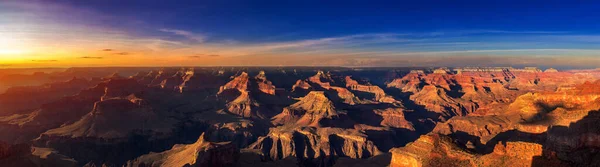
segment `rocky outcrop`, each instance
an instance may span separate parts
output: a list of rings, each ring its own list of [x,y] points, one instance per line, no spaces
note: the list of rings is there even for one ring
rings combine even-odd
[[[308,92],[313,91],[323,91],[330,95],[334,98],[338,99],[344,103],[352,105],[359,103],[362,103],[351,91],[343,87],[338,86],[334,86],[331,84],[335,82],[330,74],[319,70],[316,74],[312,76],[305,80],[298,80],[292,88],[292,92],[293,92],[302,96],[305,96]]]
[[[495,97],[486,85],[480,85],[476,83],[477,77],[462,75],[440,74],[431,74],[411,73],[399,79],[396,79],[388,84],[387,87],[396,88],[405,93],[410,94],[409,99],[418,105],[423,106],[427,111],[437,113],[441,115],[441,119],[444,120],[456,116],[463,116],[473,112],[487,104],[504,100],[501,96]],[[477,99],[484,97],[486,99]]]
[[[383,119],[380,124],[382,126],[386,127],[401,128],[411,130],[415,130],[413,125],[411,122],[407,121],[405,116],[404,113],[404,109],[400,108],[387,108],[385,109],[378,109],[374,110],[374,114],[381,116]]]
[[[588,165],[600,163],[591,158],[598,156],[590,148],[598,147],[598,128],[593,127],[591,123],[600,120],[596,111],[600,108],[600,101],[592,82],[577,86],[573,89],[560,92],[528,93],[519,97],[506,108],[491,115],[461,116],[453,118],[436,126],[433,132],[402,148],[394,149],[392,163],[398,166],[435,166],[432,161],[445,163],[449,166],[511,166],[515,164],[525,164],[522,166],[539,166],[543,165],[562,166],[567,164]],[[445,150],[440,159],[435,159],[426,154],[422,154],[423,150],[432,150],[430,152]],[[486,153],[486,147],[494,146],[494,142],[499,142],[490,153]],[[441,149],[434,143],[439,143],[453,149]],[[460,156],[453,156],[457,153],[464,154]],[[475,150],[479,153],[470,153]],[[415,151],[417,147],[421,151]]]
[[[436,86],[428,85],[423,87],[420,91],[409,97],[416,103],[423,106],[429,111],[435,112],[441,114],[445,118],[449,118],[455,116],[462,116],[475,111],[478,107],[478,105],[472,102],[462,99],[458,98],[454,98],[449,95],[447,90]]]
[[[336,110],[333,102],[326,96],[324,92],[318,91],[312,91],[304,97],[302,97],[300,101],[289,106],[283,109],[283,112],[273,117],[273,123],[277,125],[290,124],[298,126],[308,126],[319,127],[323,126],[338,127],[343,127],[351,125],[352,123],[344,113],[340,113]]]
[[[592,166],[600,164],[600,160],[597,158],[600,156],[596,150],[600,147],[600,127],[597,125],[600,120],[600,111],[597,110],[588,112],[588,115],[581,119],[566,126],[552,126],[546,134],[546,140],[544,144],[544,157],[549,158],[556,158],[574,165],[577,166]]]
[[[177,126],[178,121],[172,118],[166,113],[154,110],[146,101],[133,95],[125,97],[117,97],[95,102],[93,110],[73,123],[43,132],[38,138],[34,140],[34,146],[52,148],[83,163],[89,162],[93,165],[99,165],[103,164],[112,165],[121,165],[127,160],[145,153],[164,149],[175,142],[180,142],[187,138],[179,132],[178,128],[186,128]]]
[[[227,111],[228,111],[233,114],[238,115],[242,117],[248,118],[255,117],[264,117],[263,115],[259,115],[259,113],[256,113],[259,105],[252,99],[250,98],[249,94],[250,93],[246,91],[242,91],[239,96],[232,101],[226,104]]]
[[[153,77],[149,84],[149,86],[162,86],[160,85],[164,82],[163,81],[171,77],[177,73],[178,71],[178,69],[167,69],[163,68],[158,71],[159,72],[153,73],[149,73],[150,76],[148,77]]]
[[[205,138],[210,141],[218,142],[222,142],[227,141],[231,142],[239,148],[244,148],[248,146],[257,140],[260,135],[266,135],[266,130],[261,125],[257,125],[253,122],[248,120],[241,120],[241,121],[218,123],[216,123],[209,127],[205,133]]]
[[[177,87],[178,92],[183,93],[189,93],[187,92],[194,93],[207,92],[213,94],[220,89],[221,86],[227,82],[226,77],[222,75],[218,74],[214,74],[209,71],[197,70],[193,69],[189,69],[185,71],[182,77],[181,82]]]
[[[469,135],[478,137],[480,139],[477,141],[471,141],[480,143],[485,144],[490,140],[494,138],[497,134],[511,130],[515,129],[517,123],[519,122],[513,119],[517,117],[495,116],[466,116],[462,117],[455,117],[443,123],[439,123],[433,130],[432,132],[437,133],[449,135],[452,134],[456,134],[465,133]]]
[[[538,159],[542,156],[542,144],[523,142],[517,141],[519,142],[514,142],[498,143],[494,148],[492,153],[480,156],[476,159],[477,165],[475,166],[524,166],[524,167],[541,165],[535,163],[540,163]],[[552,166],[558,166],[562,163],[558,162],[548,163]],[[551,160],[543,159],[542,161],[550,162]],[[534,162],[535,158],[538,162]]]
[[[394,80],[387,84],[387,87],[391,87],[401,89],[403,93],[404,92],[416,92],[421,89],[421,88],[424,84],[421,78],[424,74],[416,73],[410,73],[401,78],[394,79]]]
[[[272,128],[267,136],[259,138],[257,142],[250,146],[251,149],[256,149],[261,150],[266,158],[273,160],[280,160],[289,157],[296,157],[300,162],[307,161],[314,163],[329,163],[330,160],[323,158],[334,157],[367,158],[381,153],[373,143],[367,139],[366,135],[357,131],[351,130],[346,130],[338,128],[298,128],[289,130],[277,128]]]
[[[416,141],[407,145],[406,147],[394,149],[390,151],[392,154],[391,167],[410,167],[433,166],[461,166],[484,167],[492,167],[525,166],[523,167],[535,166],[543,164],[549,164],[553,166],[561,166],[564,164],[554,159],[540,159],[542,152],[542,145],[534,143],[522,142],[514,142],[498,143],[494,148],[493,152],[486,154],[479,154],[468,151],[456,145],[450,137],[434,134],[422,136]]]
[[[239,151],[237,147],[230,143],[215,143],[209,142],[204,139],[204,135],[201,135],[195,143],[186,145],[181,144],[173,146],[170,150],[158,153],[152,153],[141,156],[133,160],[127,162],[125,166],[134,167],[142,166],[163,167],[200,166],[213,166],[218,167],[231,166],[236,163],[239,156]]]
[[[154,111],[145,104],[144,100],[138,98],[134,96],[129,96],[126,98],[117,98],[107,99],[95,103],[94,108],[91,112],[83,117],[78,122],[55,129],[50,130],[42,134],[42,138],[46,137],[69,137],[73,138],[86,137],[90,137],[106,139],[112,139],[125,138],[135,131],[146,133],[150,132],[152,136],[158,137],[169,134],[175,121],[167,117],[162,116]]]
[[[234,78],[229,82],[225,84],[225,85],[221,87],[219,93],[229,89],[234,89],[241,90],[243,91],[248,90],[248,86],[249,78],[248,74],[245,72],[243,72],[237,76],[231,78]]]
[[[292,87],[292,91],[295,92],[299,91],[299,89],[306,90],[310,90],[312,87],[309,83],[303,80],[298,80]]]
[[[267,94],[271,95],[275,95],[275,87],[272,83],[271,81],[267,80],[266,76],[264,71],[260,71],[258,75],[253,78],[256,80],[256,81],[258,89],[259,90],[264,93]]]
[[[389,103],[393,103],[397,102],[394,98],[388,95],[384,92],[384,90],[377,86],[373,85],[364,85],[360,84],[355,80],[350,77],[352,76],[347,76],[345,77],[346,87],[352,91],[356,91],[368,94],[367,97],[368,95],[369,100],[372,100],[376,102]]]
[[[327,89],[329,89],[331,86],[331,82],[333,82],[333,80],[330,74],[331,73],[326,73],[323,71],[319,70],[316,74],[308,78],[307,81],[312,82],[310,83],[316,84],[322,88]]]
[[[437,135],[425,135],[420,137],[420,138],[404,147],[390,150],[392,157],[390,167],[407,167],[442,166],[474,166],[472,161],[476,156],[464,151],[454,144],[452,143],[452,139],[446,136]]]
[[[412,73],[408,74],[402,78],[396,79],[388,84],[388,87],[396,88],[409,95],[409,99],[419,105],[424,106],[427,111],[439,113],[446,119],[455,116],[463,116],[473,113],[477,115],[483,115],[498,108],[506,107],[516,99],[521,94],[529,92],[553,92],[559,87],[570,85],[571,86],[582,83],[591,78],[585,77],[581,79],[575,79],[573,73],[541,73],[513,72],[506,70],[504,71],[478,72],[462,72],[459,74],[432,74]],[[560,82],[561,79],[566,79],[566,82]]]
[[[275,115],[274,110],[267,108],[271,105],[280,105],[277,103],[281,100],[274,97],[275,93],[275,87],[266,78],[264,72],[259,73],[259,75],[251,79],[246,72],[242,72],[240,75],[236,76],[229,82],[220,88],[220,90],[218,94],[219,98],[223,99],[227,102],[226,107],[227,111],[233,114],[246,118],[252,118],[267,119]]]
[[[587,91],[586,88],[594,87],[590,85],[585,86],[578,86],[579,88],[563,92],[529,93],[520,96],[512,103],[505,108],[501,108],[500,111],[493,112],[489,115],[476,115],[450,118],[447,122],[438,124],[432,132],[444,134],[464,133],[481,138],[480,142],[484,144],[498,134],[504,132],[515,129],[524,132],[538,134],[546,132],[550,126],[567,126],[571,123],[580,120],[591,111],[600,109],[600,104],[599,95],[592,91]]]

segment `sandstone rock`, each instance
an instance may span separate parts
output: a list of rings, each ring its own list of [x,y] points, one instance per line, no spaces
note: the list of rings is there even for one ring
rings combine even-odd
[[[311,126],[315,127],[328,126],[337,127],[342,126],[347,126],[351,124],[344,113],[339,113],[335,108],[333,103],[323,92],[319,91],[312,91],[298,102],[288,107],[284,108],[283,112],[273,117],[273,123],[277,125],[289,124],[293,124],[297,126]]]
[[[309,83],[305,81],[301,80],[299,80],[296,82],[297,83],[293,85],[292,90],[293,91],[298,91],[298,89],[309,90],[311,89],[311,87]]]
[[[359,84],[356,80],[353,80],[350,76],[346,76],[345,79],[347,89],[348,87],[350,90],[357,91],[372,94],[373,98],[369,100],[372,100],[378,102],[389,103],[393,103],[397,102],[394,98],[388,95],[384,92],[384,90],[377,86],[371,85],[363,85]]]
[[[275,86],[270,82],[272,81],[267,80],[266,76],[264,71],[260,71],[258,75],[254,77],[257,82],[257,86],[260,91],[267,94],[274,95],[275,95]]]
[[[171,149],[163,152],[146,154],[128,162],[127,162],[126,166],[136,167],[139,166],[173,167],[190,166],[216,166],[214,167],[229,166],[235,164],[239,155],[239,150],[232,143],[215,143],[204,141],[204,134],[195,143],[187,145],[176,145]]]
[[[262,150],[263,154],[270,159],[275,160],[284,159],[291,156],[297,157],[299,161],[312,160],[334,156],[356,158],[367,158],[381,153],[373,143],[367,139],[366,135],[356,131],[337,128],[300,128],[289,130],[284,129],[272,128],[269,135],[265,137],[260,137],[257,142],[250,146],[250,148]]]
[[[267,108],[267,104],[278,105],[279,100],[272,96],[275,94],[275,87],[266,78],[264,72],[260,73],[257,77],[251,79],[246,72],[242,72],[241,74],[235,77],[229,82],[220,88],[218,95],[219,96],[227,101],[226,108],[228,112],[246,118],[255,118],[266,119],[271,117],[276,114],[272,110]],[[260,101],[268,101],[262,106]],[[265,94],[258,93],[259,91]],[[258,99],[253,98],[258,96]]]
[[[55,129],[50,130],[42,134],[42,136],[54,137],[52,136],[61,137],[61,136],[74,138],[83,137],[91,137],[107,139],[124,138],[126,137],[134,131],[140,131],[144,133],[152,132],[154,136],[159,137],[159,134],[165,135],[171,132],[172,126],[175,122],[174,120],[161,116],[143,103],[138,102],[141,100],[134,97],[129,99],[119,98],[106,99],[95,103],[94,108],[91,112],[83,117],[78,122]]]
[[[401,167],[440,166],[461,166],[488,167],[518,166],[529,167],[538,164],[552,164],[552,166],[562,166],[563,164],[559,161],[547,159],[538,159],[542,154],[542,145],[534,143],[522,142],[508,142],[505,144],[500,143],[496,145],[493,152],[485,155],[478,154],[467,151],[453,143],[451,138],[435,134],[429,134],[422,136],[416,141],[407,145],[406,147],[394,149],[390,151],[392,154],[391,167]]]
[[[389,167],[410,167],[433,166],[474,166],[473,161],[476,157],[476,156],[462,150],[453,143],[449,137],[434,134],[422,136],[414,142],[407,145],[407,146],[390,150],[392,154],[392,159]]]

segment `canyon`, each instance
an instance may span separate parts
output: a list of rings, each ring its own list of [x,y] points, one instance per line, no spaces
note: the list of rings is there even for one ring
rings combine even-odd
[[[600,70],[566,70],[527,68],[390,68],[298,67],[243,67],[133,68],[72,68],[44,73],[31,71],[3,76],[15,78],[0,95],[0,163],[12,166],[296,166],[390,166],[394,167],[449,166],[600,166],[600,127]]]

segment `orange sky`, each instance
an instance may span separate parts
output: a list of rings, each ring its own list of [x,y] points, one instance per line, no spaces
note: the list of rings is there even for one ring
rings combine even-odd
[[[193,29],[175,29],[165,25],[148,25],[138,18],[132,18],[65,5],[49,3],[28,3],[18,1],[0,2],[0,68],[41,67],[131,66],[217,66],[222,65],[319,66],[462,66],[514,65],[600,67],[600,50],[594,49],[600,36],[594,35],[574,35],[562,32],[477,30],[469,31],[449,32],[372,33],[366,32],[350,34],[323,36],[314,36],[283,40],[248,42],[239,39],[218,37],[208,32],[204,32]],[[106,20],[117,20],[137,25],[126,28],[104,24]],[[275,39],[286,34],[275,34],[264,38]],[[483,33],[491,39],[482,39],[474,38]],[[582,44],[587,44],[586,48],[566,47]],[[492,41],[509,38],[508,42],[494,42]],[[142,34],[141,28],[152,33]],[[244,27],[239,27],[240,31],[244,32]],[[532,46],[532,48],[523,48],[523,46]],[[562,45],[562,41],[570,42]]]

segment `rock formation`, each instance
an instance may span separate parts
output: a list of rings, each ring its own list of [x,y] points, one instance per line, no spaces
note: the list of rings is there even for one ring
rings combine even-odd
[[[209,142],[204,139],[204,135],[201,135],[195,143],[186,145],[181,144],[173,146],[171,149],[163,152],[146,154],[128,162],[125,166],[137,167],[140,166],[165,167],[197,166],[209,166],[220,167],[231,166],[236,163],[237,159],[239,156],[239,150],[232,143],[215,143]]]
[[[392,167],[410,167],[433,166],[462,166],[483,167],[518,166],[522,166],[526,167],[544,164],[549,164],[555,166],[566,166],[562,163],[554,159],[539,159],[543,152],[541,144],[522,142],[512,142],[500,143],[495,146],[493,152],[486,154],[477,154],[460,147],[454,143],[450,137],[434,134],[422,136],[414,142],[409,144],[405,147],[391,150],[392,158],[390,165]]]
[[[195,67],[191,68],[104,68],[70,69],[65,72],[36,74],[41,77],[60,78],[60,82],[50,83],[40,86],[15,87],[0,96],[0,164],[11,166],[388,166],[593,166],[598,164],[599,131],[595,123],[599,121],[600,95],[600,71],[589,70],[541,71],[537,69],[491,68],[458,68],[455,75],[448,69],[367,68],[261,67]],[[4,106],[14,101],[19,105]],[[84,75],[71,80],[73,75]]]
[[[334,105],[325,94],[324,92],[320,91],[312,91],[304,97],[302,97],[300,101],[291,105],[291,106],[284,108],[283,112],[273,117],[273,123],[277,125],[289,124],[293,124],[297,126],[311,126],[316,127],[327,126],[331,127],[350,126],[352,123],[347,117],[344,113],[340,113],[336,110]]]
[[[388,103],[393,103],[397,102],[394,98],[388,95],[384,92],[384,90],[377,86],[373,85],[364,85],[360,84],[349,76],[345,76],[346,87],[352,91],[356,91],[371,94],[368,96],[373,96],[369,99],[377,102]]]
[[[312,128],[308,127],[306,128],[287,129],[283,128],[271,129],[270,134],[265,137],[260,137],[257,142],[250,146],[251,149],[257,149],[262,151],[266,157],[272,160],[279,160],[294,156],[301,162],[306,161],[310,163],[324,164],[329,163],[330,159],[322,159],[333,156],[357,158],[367,158],[381,153],[373,143],[374,142],[368,140],[366,135],[354,130],[346,130],[338,128]]]

